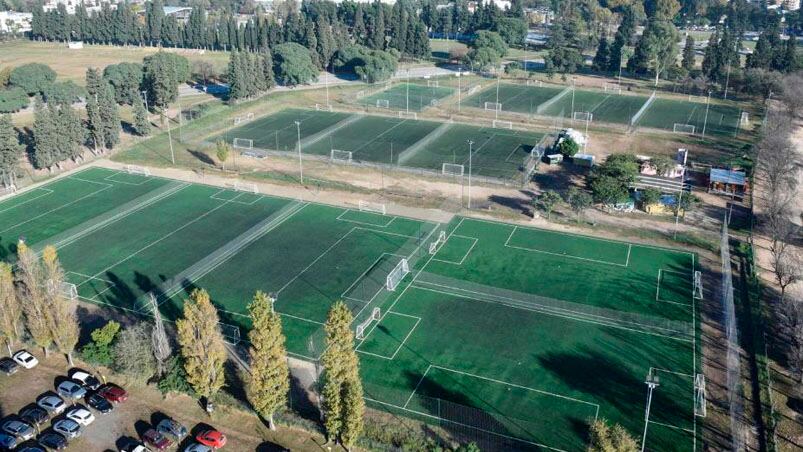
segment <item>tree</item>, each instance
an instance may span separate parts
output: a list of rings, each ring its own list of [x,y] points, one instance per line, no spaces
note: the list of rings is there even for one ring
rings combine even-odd
[[[221,163],[222,168],[225,170],[225,163],[229,156],[231,151],[230,146],[226,142],[222,140],[218,140],[216,143],[216,157]]]
[[[143,68],[142,64],[136,63],[121,63],[107,66],[103,69],[103,79],[107,81],[113,88],[116,102],[120,104],[135,105],[136,100],[141,97],[141,86],[143,82]]]
[[[494,29],[500,36],[508,46],[523,46],[527,33],[527,25],[523,19],[512,17],[501,17],[494,28]]]
[[[33,163],[36,168],[50,168],[58,162],[60,154],[58,131],[53,116],[49,107],[45,107],[40,96],[36,96],[34,103],[34,123],[32,128],[33,134]]]
[[[667,176],[676,166],[676,162],[668,157],[663,155],[653,157],[650,161],[650,165],[655,169],[657,176]]]
[[[576,155],[580,148],[579,144],[572,138],[567,136],[558,144],[558,151],[562,154],[567,157],[572,157]]]
[[[151,331],[151,346],[156,363],[156,370],[159,377],[163,376],[165,372],[168,360],[172,355],[172,348],[168,337],[165,330],[164,325],[156,298],[152,293],[149,296],[149,301],[153,318],[153,327]]]
[[[15,183],[16,174],[23,151],[23,147],[19,142],[18,135],[14,128],[10,115],[4,114],[0,116],[0,185],[7,185]]]
[[[556,191],[552,190],[546,190],[539,196],[533,199],[533,205],[543,210],[546,213],[548,221],[551,217],[551,214],[554,209],[561,200],[560,195]]]
[[[662,20],[650,20],[636,46],[633,57],[628,60],[627,66],[629,71],[641,75],[646,75],[651,69],[656,78],[665,73],[670,68],[676,66],[677,52],[677,30],[672,23]]]
[[[188,60],[184,57],[173,53],[159,52],[145,58],[143,64],[144,69],[143,82],[143,87],[147,92],[149,104],[155,108],[165,109],[169,103],[175,101],[178,96],[178,85],[187,81],[190,76],[190,68]]]
[[[151,124],[142,97],[138,96],[134,102],[134,121],[133,128],[136,134],[140,136],[148,136],[151,132]]]
[[[788,287],[803,279],[803,259],[799,253],[791,246],[784,244],[778,251],[772,253],[772,268],[777,284],[780,289],[780,300],[785,300],[786,292]]]
[[[274,70],[277,80],[281,83],[289,86],[309,83],[317,80],[318,70],[313,63],[311,56],[310,51],[297,43],[290,42],[276,46],[274,53]]]
[[[12,348],[16,342],[20,339],[23,331],[22,324],[22,307],[16,293],[14,285],[14,278],[11,265],[4,262],[0,262],[0,337],[5,341],[9,354],[12,355]]]
[[[29,104],[29,97],[23,88],[14,87],[0,90],[0,113],[14,113],[26,108]]]
[[[695,43],[694,39],[690,33],[686,39],[684,48],[683,50],[681,66],[688,71],[692,71],[695,66]]]
[[[791,369],[799,387],[803,384],[803,300],[792,297],[789,297],[781,301],[778,306],[778,314],[779,324],[782,333],[785,337],[784,341],[787,345],[787,355],[790,369]],[[798,389],[798,397],[802,390]]]
[[[53,342],[52,332],[48,323],[48,313],[45,289],[42,284],[43,278],[43,271],[37,254],[23,243],[19,242],[17,248],[18,253],[17,264],[18,295],[25,315],[25,325],[34,343],[43,349],[46,357]]]
[[[597,50],[594,57],[592,61],[592,69],[599,72],[604,72],[609,70],[610,66],[610,50],[607,38],[604,35],[600,40]]]
[[[612,154],[600,165],[596,166],[588,176],[589,187],[591,188],[594,200],[609,205],[620,203],[626,201],[629,197],[629,187],[634,181],[638,172],[638,164],[634,156],[625,154]]]
[[[13,87],[17,87],[22,88],[28,95],[43,94],[46,89],[56,78],[56,73],[49,66],[39,63],[30,63],[13,68],[11,72],[9,80],[9,84]]]
[[[582,217],[583,212],[592,205],[592,198],[589,194],[574,187],[569,188],[566,199],[568,203],[577,216],[576,220],[579,223]]]
[[[354,347],[354,336],[350,326],[353,320],[351,312],[343,301],[337,301],[331,308],[324,327],[326,334],[326,350],[322,356],[324,385],[322,393],[323,399],[324,423],[329,441],[339,441],[348,448],[359,435],[362,425],[361,419],[364,412],[364,405],[357,402],[356,398],[362,399],[362,389],[359,378],[359,363]]]
[[[65,296],[63,288],[64,282],[64,271],[58,259],[56,248],[49,244],[42,250],[43,279],[42,284],[45,288],[47,322],[51,331],[51,336],[58,351],[66,355],[69,365],[73,365],[72,355],[79,339],[80,329],[76,314],[76,304],[70,299]]]
[[[285,346],[285,340],[282,329],[280,316],[274,311],[273,302],[264,292],[258,291],[249,307],[250,315],[253,327],[249,334],[249,339],[251,346],[249,350],[251,370],[246,389],[249,401],[259,415],[267,420],[271,430],[275,430],[274,413],[286,406],[289,387],[289,371]]]
[[[591,426],[591,439],[588,452],[638,452],[640,449],[638,441],[633,438],[621,425],[617,424],[612,427],[608,425],[607,421],[603,419],[598,419],[593,422]]]
[[[91,333],[92,342],[87,344],[82,348],[81,352],[83,359],[91,363],[110,367],[113,363],[112,348],[111,346],[115,339],[121,327],[118,322],[111,320],[106,323],[103,327],[95,329]]]
[[[471,49],[476,49],[487,48],[493,50],[501,58],[507,54],[508,46],[498,32],[483,30],[477,32],[476,37],[470,44]]]
[[[217,310],[212,304],[208,293],[202,289],[194,289],[184,304],[183,317],[176,322],[179,343],[188,382],[196,393],[207,400],[217,393],[225,384],[224,373],[224,365],[226,358],[226,352],[219,326],[219,320]]]
[[[72,81],[68,80],[63,82],[55,82],[48,86],[44,91],[44,98],[47,103],[60,104],[71,104],[79,102],[86,97],[86,90],[82,87],[79,86]]]
[[[156,373],[156,362],[151,347],[151,332],[147,325],[143,323],[138,323],[123,330],[120,334],[113,348],[115,369],[120,372],[132,377],[140,381],[146,381]]]

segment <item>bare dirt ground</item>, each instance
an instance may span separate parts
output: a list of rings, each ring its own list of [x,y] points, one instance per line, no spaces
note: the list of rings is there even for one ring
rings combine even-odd
[[[327,450],[322,446],[323,438],[298,429],[280,428],[273,433],[254,416],[236,409],[221,406],[209,417],[194,398],[184,395],[172,395],[164,398],[154,387],[123,380],[115,380],[129,392],[129,400],[119,405],[109,414],[96,413],[96,421],[86,428],[82,436],[70,443],[68,450],[85,452],[118,451],[126,440],[139,438],[145,429],[166,415],[174,418],[195,432],[199,426],[210,425],[223,431],[228,437],[227,449],[237,451],[316,451]],[[22,369],[10,377],[0,377],[0,417],[14,413],[35,400],[42,393],[53,390],[57,381],[64,377],[69,367],[63,356],[52,353],[46,360],[40,350],[31,350],[40,358],[40,365],[30,371]]]

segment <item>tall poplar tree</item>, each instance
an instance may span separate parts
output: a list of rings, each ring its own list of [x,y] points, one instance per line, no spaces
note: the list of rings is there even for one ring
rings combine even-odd
[[[14,284],[14,278],[11,265],[4,262],[0,262],[0,336],[5,341],[9,355],[11,355],[13,346],[21,337],[23,331],[22,320],[22,306],[17,296]]]
[[[49,348],[53,342],[52,332],[49,327],[48,316],[47,297],[42,283],[43,279],[43,270],[38,255],[20,240],[17,247],[18,258],[17,267],[18,293],[25,317],[25,325],[34,343],[43,349],[46,357],[49,352]]]
[[[0,115],[0,185],[11,184],[15,182],[16,173],[23,150],[23,146],[19,142],[18,137],[9,114]]]
[[[69,365],[73,366],[72,354],[78,341],[80,330],[76,314],[76,304],[66,296],[63,290],[64,278],[64,272],[58,259],[56,248],[52,246],[46,246],[42,253],[42,284],[45,288],[47,319],[53,341],[58,351],[66,355]]]

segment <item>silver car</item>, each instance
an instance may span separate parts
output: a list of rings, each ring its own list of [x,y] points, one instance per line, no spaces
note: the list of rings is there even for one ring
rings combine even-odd
[[[53,426],[53,430],[61,434],[69,440],[77,438],[81,435],[82,431],[81,426],[76,422],[70,419],[63,419],[56,422]]]
[[[6,421],[2,424],[2,430],[7,433],[12,435],[24,441],[31,439],[36,434],[34,429],[31,425],[19,420],[14,419]]]
[[[52,416],[58,415],[65,411],[67,406],[63,399],[56,395],[45,395],[36,402],[38,406],[44,409]]]
[[[57,393],[66,399],[77,400],[83,398],[87,392],[81,385],[73,381],[64,381],[57,386]]]
[[[169,418],[165,418],[158,423],[156,429],[160,433],[172,437],[176,442],[180,442],[186,436],[188,432],[187,428],[178,422],[174,420]]]

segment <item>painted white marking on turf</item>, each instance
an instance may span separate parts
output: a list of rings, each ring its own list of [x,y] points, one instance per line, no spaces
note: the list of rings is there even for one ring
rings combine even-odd
[[[394,216],[384,225],[358,221],[346,218],[342,218],[342,216],[348,214],[346,213],[352,212],[367,213],[359,211],[354,211],[351,209],[346,209],[335,219],[337,220],[344,221],[354,223],[383,228],[387,227],[396,220],[397,217]]]
[[[403,407],[406,408],[414,396],[429,371],[433,366],[430,364],[426,369],[424,373],[419,380],[417,384],[405,403]]]
[[[360,350],[360,348],[369,336],[367,335],[361,340],[359,345],[354,349],[359,352],[372,355],[376,357],[382,358],[388,360],[393,360],[397,354],[401,349],[420,323],[422,319],[419,317],[399,313],[395,312],[390,312],[389,314],[397,315],[416,319],[416,322],[391,355],[390,357]],[[375,331],[372,328],[369,333]],[[380,320],[377,324],[378,324],[382,321]]]
[[[117,172],[104,178],[104,180],[107,180],[111,182],[128,185],[137,186],[143,185],[149,181],[148,177],[142,176],[138,176],[143,179],[138,183],[129,182],[115,179],[115,176],[122,174],[129,176],[134,176],[136,175],[121,172]]]
[[[109,185],[95,191],[55,208],[40,214],[0,231],[0,233],[6,232],[12,229],[40,218],[49,215],[49,214],[67,207],[73,204],[77,203],[95,195],[112,187],[114,185]]]
[[[18,203],[16,203],[7,208],[0,210],[0,213],[2,213],[16,208],[46,196],[53,194],[53,191],[45,188],[37,188],[28,192],[28,193],[32,193],[32,192],[41,190],[46,192],[45,193],[26,200]]]
[[[454,261],[435,258],[432,260],[435,261],[441,262],[443,263],[461,266],[474,248],[478,244],[478,239],[473,237],[469,237],[455,234],[451,237],[463,238],[469,240],[473,240],[473,243],[465,253],[462,258],[459,262],[454,262]],[[443,249],[442,245],[436,254],[437,255]]]
[[[684,431],[690,433],[694,433],[694,431],[690,429],[676,426],[667,424],[661,422],[650,420],[649,423],[652,424],[660,425],[665,427]]]

